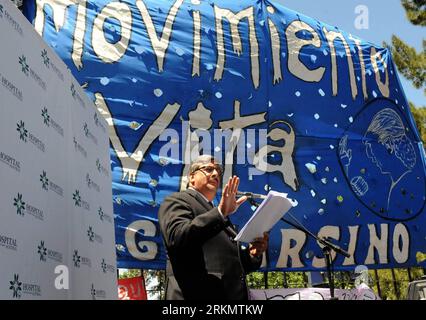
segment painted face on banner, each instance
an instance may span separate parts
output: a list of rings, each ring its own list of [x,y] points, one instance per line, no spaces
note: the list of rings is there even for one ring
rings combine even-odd
[[[425,202],[424,196],[425,192],[425,180],[422,174],[423,168],[419,151],[412,142],[414,138],[405,118],[398,110],[394,103],[386,99],[377,99],[368,104],[365,108],[355,119],[353,124],[345,133],[340,142],[339,154],[342,167],[352,190],[365,206],[378,215],[386,219],[401,221],[412,219],[421,212]]]

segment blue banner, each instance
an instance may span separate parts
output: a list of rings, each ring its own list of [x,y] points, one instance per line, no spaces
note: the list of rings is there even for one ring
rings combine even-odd
[[[188,0],[163,1],[155,0],[98,1],[76,0],[39,0],[25,2],[25,13],[43,38],[61,57],[108,121],[110,138],[114,212],[118,266],[122,268],[160,269],[165,267],[165,252],[157,222],[157,211],[164,197],[185,187],[190,160],[199,153],[212,153],[225,165],[224,180],[233,174],[241,177],[240,190],[266,194],[270,190],[287,193],[295,205],[285,216],[289,221],[296,219],[316,235],[327,237],[350,253],[350,257],[334,256],[335,270],[349,270],[360,264],[375,268],[405,267],[425,264],[426,243],[425,186],[425,156],[423,147],[395,68],[389,50],[364,41],[339,29],[265,0],[218,1]],[[263,267],[267,270],[320,270],[326,268],[321,247],[304,233],[281,221],[271,230],[270,247]],[[241,228],[254,211],[246,202],[231,219]]]

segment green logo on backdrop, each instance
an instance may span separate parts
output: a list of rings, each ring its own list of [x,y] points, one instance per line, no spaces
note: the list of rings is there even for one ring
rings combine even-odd
[[[18,274],[14,274],[14,280],[9,282],[10,284],[10,285],[9,289],[13,291],[13,298],[20,298],[21,296],[21,292],[22,290],[21,285],[22,287],[22,282],[19,281],[19,276]]]
[[[73,258],[74,266],[76,267],[80,267],[80,263],[81,259],[80,255],[78,255],[78,250],[74,250]]]
[[[92,283],[91,287],[91,291],[92,299],[95,300],[96,298],[96,289],[94,288],[94,284]]]
[[[103,221],[104,213],[101,207],[98,209],[98,213],[101,221]]]
[[[29,74],[29,66],[26,61],[26,58],[23,54],[20,58],[19,56],[19,63],[21,66],[21,70],[24,74],[28,76]]]
[[[101,267],[103,272],[106,273],[106,270],[107,266],[105,262],[105,259],[103,258],[101,263]]]
[[[42,110],[41,116],[42,114],[44,124],[48,126],[50,125],[50,114],[49,116],[48,111],[46,107],[45,106]]]
[[[89,236],[89,241],[93,242],[94,240],[94,236],[95,236],[92,226],[89,226],[89,228],[87,232],[88,238]]]
[[[89,188],[90,188],[92,182],[88,173],[86,175],[86,181]]]
[[[71,84],[71,89],[72,97],[75,97],[76,93],[75,87],[74,84]]]
[[[21,119],[19,123],[17,123],[17,130],[19,133],[21,141],[22,140],[27,143],[28,131],[25,127],[25,124]]]
[[[45,171],[43,171],[43,172],[40,176],[40,180],[42,184],[42,188],[45,190],[48,190],[49,180],[47,177],[47,175]]]
[[[89,131],[87,123],[86,124],[85,122],[83,127],[86,137],[89,135]]]
[[[99,119],[97,113],[95,113],[94,116],[94,120],[96,125],[100,124],[99,123]]]
[[[45,48],[41,53],[42,59],[43,57],[43,63],[47,66],[45,67],[49,67],[50,61],[50,60],[47,54],[47,50]]]
[[[44,245],[44,241],[41,241],[39,246],[38,247],[38,253],[40,256],[40,261],[46,261],[47,249]]]
[[[73,199],[75,202],[75,206],[79,206],[80,208],[81,204],[81,197],[79,193],[79,190],[76,190],[74,194],[73,192]]]
[[[16,198],[14,198],[14,206],[16,207],[17,213],[18,214],[23,216],[24,214],[23,209],[24,211],[25,206],[25,202],[22,199],[22,194],[19,194],[19,192]]]

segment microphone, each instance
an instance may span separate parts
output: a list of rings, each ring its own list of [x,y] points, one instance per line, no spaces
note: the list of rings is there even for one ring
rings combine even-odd
[[[229,226],[227,226],[226,228],[225,226],[225,231],[232,240],[234,241],[234,240],[238,233]]]
[[[346,257],[346,258],[350,258],[350,254],[338,246],[332,243],[328,240],[330,238],[328,237],[324,238],[320,238],[319,241],[319,242],[325,246],[327,246],[333,250],[337,253],[342,255]]]
[[[247,198],[258,199],[262,199],[262,200],[266,199],[267,196],[266,195],[251,193],[252,192],[247,192],[237,191],[237,196],[240,197],[246,196]]]

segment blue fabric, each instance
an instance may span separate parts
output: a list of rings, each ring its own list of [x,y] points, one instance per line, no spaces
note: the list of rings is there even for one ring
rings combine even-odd
[[[171,28],[162,66],[149,35],[147,18],[142,18],[140,0],[121,1],[120,21],[110,15],[101,26],[105,39],[103,43],[116,44],[123,40],[123,23],[128,22],[131,29],[130,38],[122,56],[113,61],[107,61],[110,56],[94,49],[93,29],[102,16],[100,12],[108,5],[118,8],[115,2],[106,0],[86,1],[86,8],[68,2],[54,11],[47,0],[37,18],[34,0],[25,2],[25,14],[36,25],[44,15],[43,38],[61,57],[92,99],[107,108],[112,116],[117,137],[111,144],[112,181],[118,266],[122,268],[160,269],[165,267],[166,256],[157,222],[157,210],[164,198],[179,189],[185,167],[183,151],[187,130],[207,129],[196,133],[209,132],[213,138],[214,129],[227,128],[227,121],[241,117],[236,126],[244,124],[243,140],[233,154],[234,164],[226,171],[241,177],[240,190],[266,194],[270,189],[286,193],[298,203],[285,217],[290,220],[295,218],[313,233],[333,237],[332,241],[353,254],[353,261],[337,255],[334,266],[336,270],[352,269],[360,263],[373,268],[404,267],[419,265],[416,255],[426,252],[425,179],[425,160],[423,147],[389,51],[350,35],[339,29],[265,0],[251,1],[174,1],[144,0],[158,39],[167,32],[165,27],[168,15]],[[267,270],[321,270],[321,249],[313,239],[289,231],[292,227],[281,221],[271,230]],[[137,147],[147,139],[166,108],[169,116],[164,128],[176,130],[177,136],[160,141],[157,135],[144,151]],[[260,128],[268,132],[267,144],[273,148],[265,159],[270,167],[267,173],[256,168],[253,158],[263,145]],[[78,36],[76,25],[78,14],[85,19],[83,53],[80,60],[71,55]],[[135,179],[122,166],[132,153],[143,152],[144,160],[137,164]],[[252,208],[246,202],[231,219],[240,229],[252,214]],[[194,36],[200,30],[199,73],[194,65]],[[209,149],[223,161],[226,147],[212,140]],[[223,31],[224,55],[223,74],[218,73],[220,62],[220,26]],[[127,156],[119,159],[117,147],[120,143]],[[334,31],[342,36],[331,43],[325,35],[333,36]],[[175,152],[161,153],[164,146],[170,146]],[[370,55],[378,57],[376,70]],[[201,20],[199,30],[195,22],[199,14]],[[63,26],[57,23],[62,16],[66,17]],[[174,4],[177,14],[172,18]],[[130,11],[131,21],[125,18]],[[192,126],[184,126],[189,119]],[[235,22],[233,29],[228,19]]]

